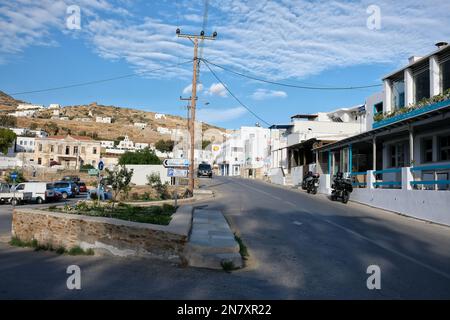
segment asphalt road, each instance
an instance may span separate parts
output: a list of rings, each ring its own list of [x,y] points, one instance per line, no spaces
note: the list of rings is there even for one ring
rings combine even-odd
[[[211,180],[202,178],[202,183],[216,191],[216,199],[200,205],[223,210],[232,227],[241,237],[249,248],[251,257],[246,268],[232,273],[202,269],[184,268],[158,260],[105,257],[81,257],[61,256],[48,252],[34,252],[28,249],[15,248],[0,242],[0,298],[31,299],[75,299],[79,298],[100,299],[116,298],[185,299],[357,299],[450,298],[450,228],[420,221],[353,203],[345,205],[330,201],[327,197],[320,195],[313,196],[299,191],[286,189],[257,181],[217,177]],[[82,290],[68,290],[66,286],[66,267],[72,264],[80,266],[82,274]],[[369,276],[366,272],[368,265],[378,265],[381,271],[381,290],[367,290],[366,281]],[[6,206],[0,207],[0,234],[5,235],[10,209]]]

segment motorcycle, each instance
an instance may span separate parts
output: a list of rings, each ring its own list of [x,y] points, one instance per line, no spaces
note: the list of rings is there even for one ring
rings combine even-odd
[[[307,193],[309,193],[316,194],[318,190],[319,184],[319,179],[320,175],[318,173],[314,173],[310,171],[305,176],[302,182],[302,189],[307,191]]]
[[[332,186],[331,200],[334,201],[341,199],[342,203],[346,204],[349,200],[350,196],[350,194],[353,190],[353,188],[351,180],[343,178],[343,176],[342,172],[338,172],[334,178]]]

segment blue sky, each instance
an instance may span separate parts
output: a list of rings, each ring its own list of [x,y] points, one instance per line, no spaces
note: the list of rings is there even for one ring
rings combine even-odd
[[[79,0],[62,1],[56,0],[22,0],[10,1],[0,0],[0,90],[13,93],[42,89],[136,73],[134,77],[87,86],[33,94],[15,95],[18,99],[40,104],[59,103],[63,105],[98,103],[181,115],[185,114],[179,95],[188,96],[192,65],[172,66],[192,58],[192,45],[188,40],[176,38],[175,31],[178,26],[186,33],[199,33],[203,26],[204,0],[183,1]],[[409,56],[426,54],[434,50],[434,43],[441,40],[450,40],[450,2],[441,0],[419,1],[312,1],[296,0],[262,1],[210,0],[205,31],[209,34],[216,30],[219,34],[216,41],[204,43],[203,57],[225,67],[266,79],[301,85],[336,86],[349,86],[381,83],[382,76],[406,63]],[[270,123],[287,123],[291,115],[298,113],[311,113],[364,103],[365,98],[381,88],[346,91],[323,91],[295,89],[260,83],[214,69],[231,91],[263,119]],[[243,125],[254,125],[257,120],[234,100],[203,65],[200,76],[199,119],[233,129]],[[67,29],[66,21],[69,16],[66,11],[70,5],[77,5],[81,10],[81,30]],[[369,5],[376,5],[380,10],[380,28],[368,28],[367,22],[372,16]],[[149,72],[157,68],[164,68],[156,72]]]

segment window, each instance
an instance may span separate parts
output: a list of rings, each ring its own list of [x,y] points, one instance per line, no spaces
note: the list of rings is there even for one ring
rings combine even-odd
[[[431,97],[430,96],[430,74],[428,69],[426,69],[426,70],[419,73],[414,77],[415,91],[415,102],[417,103],[421,101],[422,99]]]
[[[38,146],[38,150],[41,151],[42,151],[42,146],[41,142]]]
[[[85,147],[83,147],[85,146],[81,147],[81,153],[84,154],[85,154],[86,150],[85,152]]]
[[[54,145],[50,145],[50,152],[53,153],[54,151]]]
[[[78,148],[79,147],[75,146],[73,148],[73,153],[74,155],[78,155]]]
[[[24,190],[25,186],[24,184],[20,184],[14,189],[17,191],[19,191]]]
[[[38,158],[38,165],[41,165],[42,163],[42,158]]]
[[[439,161],[450,161],[450,134],[449,136],[445,136],[439,137]]]
[[[450,60],[447,61],[442,63],[441,66],[441,78],[442,92],[444,92],[449,89],[450,89]]]
[[[62,154],[62,149],[63,151],[62,147],[63,146],[58,146],[58,154]]]
[[[93,149],[93,154],[97,154],[97,149],[95,146]]]
[[[390,146],[390,166],[393,167],[404,167],[405,165],[405,144],[403,143],[398,143]]]
[[[431,138],[425,138],[422,143],[423,157],[422,162],[432,162],[433,160],[433,139]]]
[[[23,141],[21,139],[19,143],[21,145],[23,145]]]
[[[70,153],[70,147],[68,146],[66,146],[65,153],[67,155],[71,154]]]
[[[405,105],[405,90],[404,79],[396,81],[395,80],[392,84],[393,94],[393,105],[394,109],[398,109],[404,107]]]

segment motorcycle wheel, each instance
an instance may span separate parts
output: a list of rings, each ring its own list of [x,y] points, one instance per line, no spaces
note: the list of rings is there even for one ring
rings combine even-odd
[[[344,192],[342,196],[342,203],[346,204],[349,200],[349,196],[348,192]]]
[[[310,193],[310,189],[308,187],[307,189],[307,193],[309,194]]]
[[[317,187],[314,187],[311,192],[312,192],[313,195],[317,194],[317,190],[318,192]]]

